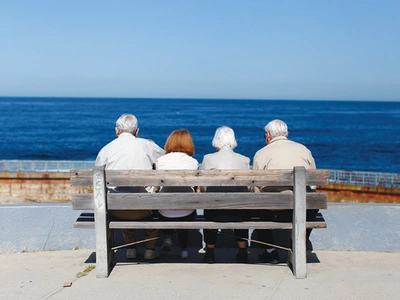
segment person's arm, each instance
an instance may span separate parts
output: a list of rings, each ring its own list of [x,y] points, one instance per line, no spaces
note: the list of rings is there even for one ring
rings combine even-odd
[[[309,152],[309,157],[308,159],[310,163],[310,169],[316,169],[316,164],[311,152]],[[310,192],[316,192],[316,186],[308,186],[310,187],[306,187],[308,188]]]
[[[207,168],[207,156],[208,155],[204,156],[201,166],[201,170],[206,170]],[[199,187],[200,191],[201,192],[206,192],[207,187],[201,186]]]
[[[165,150],[160,147],[154,142],[150,140],[147,140],[143,139],[143,145],[150,160],[153,165],[156,164],[158,158],[164,155],[165,154]]]
[[[201,166],[202,171],[203,170],[206,170],[207,162],[206,155],[203,159]]]
[[[259,170],[260,168],[258,161],[259,159],[257,153],[256,153],[253,159],[253,168],[251,169],[255,170]],[[255,186],[251,186],[253,187],[250,187],[250,191],[253,192],[258,193],[262,191],[262,187]]]
[[[105,151],[101,150],[98,154],[95,161],[95,166],[102,166],[106,164],[106,162],[105,157],[103,152]]]
[[[253,170],[259,170],[260,168],[258,162],[258,160],[257,153],[256,153],[253,159]]]
[[[249,171],[250,167],[250,158],[246,157],[246,164],[245,162],[246,166],[246,170],[247,168]]]
[[[316,164],[311,152],[309,152],[309,158],[308,158],[310,165],[310,169],[316,169]]]

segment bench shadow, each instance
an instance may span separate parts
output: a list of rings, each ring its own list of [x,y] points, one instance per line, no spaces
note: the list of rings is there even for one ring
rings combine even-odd
[[[180,249],[176,234],[172,237],[173,243],[172,251],[163,251],[160,249],[163,241],[163,234],[160,230],[159,238],[156,243],[157,249],[161,256],[156,259],[149,261],[143,259],[145,249],[143,244],[137,245],[138,253],[138,258],[134,260],[130,260],[126,258],[126,248],[117,249],[115,252],[115,260],[118,265],[147,264],[162,263],[203,263],[204,250],[201,231],[197,230],[189,230],[189,258],[185,260],[180,259]],[[227,230],[223,229],[218,236],[215,252],[216,259],[215,264],[226,264],[237,263],[236,260],[237,248],[237,243],[232,230]],[[273,232],[275,244],[289,249],[290,231],[286,230],[274,230]],[[262,249],[257,243],[251,242],[248,251],[248,264],[271,265],[266,263],[262,263],[258,261],[258,255]],[[317,254],[312,252],[313,249],[311,241],[307,241],[307,263],[320,263]],[[288,251],[278,249],[280,264],[276,265],[287,267]],[[125,244],[121,230],[114,230],[114,245],[116,246]],[[96,255],[93,251],[84,263],[95,263],[96,259]],[[144,230],[137,230],[137,239],[140,240],[144,239]],[[257,240],[256,232],[252,232],[251,239]]]
[[[92,252],[89,256],[85,261],[84,263],[91,264],[95,264],[96,262],[96,252]]]
[[[273,234],[275,245],[280,246],[286,248],[290,248],[291,232],[290,230],[282,230],[276,229],[278,230],[273,230]],[[312,243],[309,238],[306,245],[307,255],[307,263],[320,263],[317,254],[313,252],[313,247]],[[288,259],[288,255],[289,251],[287,250],[278,249],[280,263],[286,263]],[[251,242],[251,248],[260,248],[259,244]],[[251,237],[254,241],[258,239],[256,232],[253,232]]]

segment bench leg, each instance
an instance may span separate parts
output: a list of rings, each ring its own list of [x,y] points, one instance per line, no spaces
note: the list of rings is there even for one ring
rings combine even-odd
[[[293,272],[296,278],[306,278],[307,274],[306,267],[306,178],[305,174],[306,172],[304,167],[294,167],[294,187],[293,192],[294,196],[293,213],[292,247],[292,260]]]
[[[97,277],[100,278],[107,278],[110,272],[110,260],[108,237],[108,233],[106,229],[102,230],[104,234],[100,236],[99,232],[100,230],[97,226],[96,229],[96,269]]]
[[[114,239],[114,233],[115,231],[111,229],[108,229],[108,245],[109,253],[108,257],[109,265],[109,274],[111,271],[116,264],[115,257],[115,252],[114,250],[110,250],[115,246]]]
[[[93,170],[94,203],[95,221],[96,247],[96,272],[98,278],[105,278],[109,276],[111,263],[110,261],[109,232],[107,220],[106,209],[106,199],[107,193],[105,181],[105,176],[104,167],[95,167]]]

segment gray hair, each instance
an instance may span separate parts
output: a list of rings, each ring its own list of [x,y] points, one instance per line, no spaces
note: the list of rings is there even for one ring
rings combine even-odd
[[[237,146],[237,142],[236,141],[234,132],[232,128],[225,126],[221,126],[223,127],[219,127],[216,131],[212,142],[212,146],[216,148],[220,149],[224,146],[227,146],[233,149]]]
[[[133,133],[137,130],[138,126],[138,122],[136,117],[134,115],[130,114],[122,114],[116,122],[116,126],[120,132],[124,132]]]
[[[264,129],[265,129],[265,131],[270,133],[271,137],[274,138],[278,136],[281,136],[288,137],[288,128],[286,123],[281,120],[275,119],[267,124]]]

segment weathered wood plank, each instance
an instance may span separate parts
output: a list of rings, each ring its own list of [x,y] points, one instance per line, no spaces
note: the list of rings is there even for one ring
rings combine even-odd
[[[294,178],[293,194],[294,196],[293,220],[292,241],[293,242],[292,249],[292,258],[293,272],[296,278],[305,278],[307,274],[306,269],[306,200],[306,169],[303,167],[295,167],[293,176]]]
[[[74,228],[89,228],[94,229],[95,227],[95,220],[94,213],[82,213],[77,219],[74,224]]]
[[[293,209],[292,202],[288,203],[289,199],[291,199],[291,195],[283,195],[278,193],[225,193],[223,197],[219,197],[213,193],[195,193],[190,194],[178,193],[176,194],[168,193],[162,194],[108,194],[109,209],[115,210],[120,209],[192,209],[217,208],[236,209],[244,209],[244,205],[251,209]],[[76,194],[72,196],[72,206],[74,210],[90,210],[94,209],[93,194]],[[307,209],[327,209],[327,193],[307,193]],[[268,195],[272,194],[272,198]]]
[[[94,213],[82,213],[77,219],[74,224],[74,228],[88,228],[95,229],[95,223]],[[322,214],[318,213],[315,221],[306,221],[306,227],[310,229],[311,228],[326,228],[327,226]],[[165,225],[171,226],[170,222],[166,222],[158,221],[158,219],[142,221],[143,222],[150,223],[148,222],[156,223],[155,227],[160,228],[160,226]],[[205,221],[204,216],[202,215],[198,215],[195,220],[199,224],[204,221],[205,225],[201,227],[195,228],[190,229],[196,229],[205,228],[204,226],[209,226],[210,221]],[[250,227],[247,226],[257,222],[263,222],[261,221],[250,221],[246,222],[228,222],[230,223],[234,223],[236,228],[238,223],[243,225],[245,229]],[[124,221],[113,221],[114,227],[119,226],[118,224]],[[146,228],[148,228],[149,224],[145,224]],[[275,224],[277,222],[266,222]],[[216,223],[221,224],[218,222],[210,222],[212,223]],[[141,222],[140,220],[136,222]],[[187,222],[192,222],[191,220]]]
[[[286,223],[291,225],[280,225],[283,223],[269,222],[264,222],[260,227],[256,226],[258,223],[257,221],[252,223],[246,222],[238,224],[239,223],[232,224],[228,222],[220,223],[214,222],[220,225],[210,225],[210,222],[203,221],[198,221],[194,224],[191,225],[183,223],[183,227],[181,226],[181,222],[175,222],[180,224],[177,226],[168,222],[160,223],[162,222],[146,222],[146,224],[143,224],[139,221],[136,222],[141,224],[137,227],[133,227],[136,229],[149,229],[154,228],[158,229],[163,228],[168,229],[201,229],[205,228],[212,229],[266,229],[292,229],[292,223]],[[77,221],[75,222],[73,228],[95,229],[94,217],[93,220]],[[306,222],[306,227],[309,229],[326,228],[327,226],[326,222],[320,221],[313,222]],[[126,228],[127,223],[120,221],[113,221],[110,229],[121,229],[118,227],[122,224],[123,228]],[[271,223],[273,227],[268,227]],[[224,228],[226,223],[228,227]],[[224,224],[222,226],[219,224]]]
[[[93,171],[91,170],[71,170],[70,173],[70,180],[71,186],[92,186],[93,184]]]
[[[199,170],[195,171],[159,170],[156,171],[152,170],[142,171],[144,170],[126,170],[122,171],[114,170],[107,170],[107,185],[112,186],[293,186],[292,170]],[[327,184],[329,174],[328,170],[307,170],[307,185],[322,185]]]
[[[112,186],[203,186],[233,186],[237,185],[252,186],[293,186],[292,170],[207,170],[187,171],[165,170],[107,170],[107,185]],[[92,170],[71,170],[70,175],[71,186],[92,186]],[[306,181],[308,185],[324,185],[328,184],[329,170],[306,170]]]
[[[108,195],[108,210],[138,209],[233,209],[293,209],[293,195],[284,193],[171,193],[147,194],[143,193],[133,194],[114,193]],[[307,209],[323,209],[327,208],[327,194],[321,193],[307,193]]]
[[[251,221],[241,222],[224,222],[202,221],[155,221],[111,221],[108,226],[112,229],[155,229],[159,228],[168,229],[292,229],[292,223],[278,222]],[[307,222],[307,228],[326,228],[326,223],[324,222],[314,221],[316,222]]]
[[[72,197],[72,209],[75,210],[93,210],[94,208],[93,194],[89,193],[87,194],[73,194]]]
[[[105,176],[104,167],[100,168],[94,168],[93,173],[94,201],[95,228],[96,242],[96,272],[98,278],[104,278],[108,277],[110,270],[110,263],[109,248],[108,237],[107,214],[107,191],[105,183]]]
[[[190,170],[185,171],[169,170],[159,170],[155,171],[129,171],[129,173],[117,171],[107,172],[107,183],[112,186],[137,185],[160,186],[245,186],[270,185],[280,185],[284,182],[287,186],[292,184],[292,171],[288,170],[280,172],[253,171],[243,170],[231,170],[227,171],[221,170],[198,170],[194,171]]]

